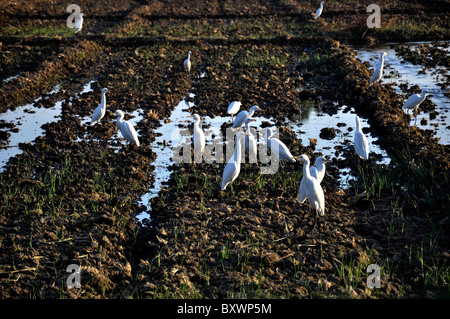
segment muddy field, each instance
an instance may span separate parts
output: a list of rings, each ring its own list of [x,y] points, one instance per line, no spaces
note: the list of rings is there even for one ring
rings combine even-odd
[[[434,131],[418,128],[401,108],[406,97],[423,89],[412,83],[400,84],[401,93],[394,90],[395,79],[369,86],[372,69],[367,61],[360,61],[350,46],[373,47],[390,42],[398,57],[427,71],[438,69],[440,94],[449,97],[448,50],[450,4],[446,1],[380,1],[382,28],[368,29],[366,7],[374,1],[328,1],[319,20],[312,19],[321,1],[208,1],[78,1],[85,18],[82,33],[76,36],[66,25],[66,1],[0,1],[0,113],[17,112],[39,116],[59,105],[60,113],[29,141],[14,145],[13,135],[30,129],[23,116],[16,122],[0,120],[0,153],[16,149],[18,154],[7,158],[0,172],[0,298],[357,298],[449,298],[450,190],[449,180],[450,146],[434,137]],[[156,183],[155,160],[161,147],[173,147],[169,140],[157,144],[157,129],[163,127],[180,101],[189,102],[186,112],[212,118],[227,117],[226,110],[231,101],[242,100],[242,110],[258,104],[262,127],[277,126],[280,138],[296,157],[306,153],[312,161],[324,152],[317,150],[317,142],[342,136],[343,142],[329,147],[331,161],[322,184],[326,203],[325,216],[316,217],[307,204],[296,201],[302,173],[302,162],[284,163],[276,174],[260,174],[260,164],[243,163],[232,190],[220,191],[224,163],[168,163],[172,175],[148,204],[141,200]],[[354,120],[331,127],[324,124],[313,140],[294,133],[293,125],[306,118],[308,106],[329,117],[350,106],[367,124],[363,131],[376,139],[377,147],[385,151],[391,161],[384,163],[382,154],[374,152],[368,161],[358,160],[353,148]],[[443,119],[436,127],[448,134],[450,127],[447,111],[428,98],[419,107],[418,122]],[[126,119],[134,120],[141,147],[127,145],[118,131],[114,112],[120,109],[126,113]],[[108,88],[106,114],[100,123],[89,127],[90,116],[99,103],[102,88]],[[381,288],[367,286],[367,268],[371,263],[381,267]],[[80,266],[81,288],[67,287],[68,265]],[[189,74],[183,69],[183,61],[191,50],[192,68]],[[179,126],[193,130],[192,121],[186,117]],[[224,135],[231,120],[217,127]],[[340,180],[347,175],[353,177],[344,188]],[[412,49],[408,41],[427,41]]]

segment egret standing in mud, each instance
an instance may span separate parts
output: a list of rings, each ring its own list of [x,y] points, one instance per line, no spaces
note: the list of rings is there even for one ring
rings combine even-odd
[[[325,201],[323,189],[320,185],[319,181],[315,178],[311,176],[310,171],[310,161],[307,155],[304,154],[297,158],[298,160],[303,162],[303,175],[301,183],[299,190],[298,199],[297,197],[298,202],[303,203],[307,198],[311,209],[315,210],[317,218],[317,213],[322,216],[325,214]]]
[[[330,162],[332,160],[328,160],[323,157],[324,156],[319,156],[315,161],[315,166],[310,166],[309,170],[311,177],[317,179],[318,183],[320,184],[324,177],[326,168],[325,167],[325,163]],[[306,199],[307,198],[306,193],[305,186],[307,179],[304,174],[300,184],[298,196],[298,202],[303,203]]]
[[[120,131],[123,137],[129,142],[136,145],[138,148],[140,145],[136,131],[134,128],[131,124],[130,122],[124,120],[124,112],[120,110],[117,110],[115,114],[117,117],[117,124]]]
[[[372,75],[369,86],[370,86],[377,82],[381,80],[383,74],[384,64],[384,56],[388,55],[388,53],[384,52],[380,54],[380,60]]]
[[[423,89],[420,94],[414,94],[409,97],[404,104],[402,108],[407,110],[407,114],[410,109],[414,109],[415,119],[415,124],[416,124],[418,112],[418,108],[421,103],[426,99],[426,94],[431,93],[428,89]]]
[[[245,152],[248,154],[250,163],[256,163],[257,161],[257,144],[255,136],[252,134],[251,129],[249,125],[249,122],[253,121],[257,121],[254,119],[247,119],[245,122],[245,132],[249,134],[248,136],[245,136],[244,144],[245,148]]]
[[[320,7],[317,10],[315,14],[315,15],[314,19],[318,19],[320,16],[322,14],[324,1],[321,1]]]
[[[249,111],[246,111],[244,110],[238,113],[233,123],[232,128],[234,129],[242,127],[247,119],[251,118],[256,110],[262,110],[257,106],[255,105],[251,107]]]
[[[102,95],[101,102],[98,106],[94,111],[91,120],[90,125],[93,125],[100,121],[104,116],[106,112],[106,92],[110,92],[109,91],[107,88],[103,88],[102,91]]]
[[[286,160],[292,162],[296,162],[296,157],[293,156],[286,145],[281,141],[278,138],[272,137],[274,134],[272,130],[273,129],[268,128],[267,130],[266,141],[267,145],[271,151],[279,161]]]
[[[250,134],[239,131],[236,136],[236,143],[234,152],[232,156],[227,163],[223,172],[221,190],[224,191],[228,185],[232,186],[233,181],[239,176],[241,163],[242,150],[242,139]]]
[[[205,135],[201,127],[201,119],[199,115],[197,114],[193,114],[193,116],[189,116],[187,117],[194,118],[194,130],[193,134],[194,150],[194,162],[201,162],[203,152],[204,152],[206,142],[205,139]],[[199,160],[195,159],[199,158]]]
[[[189,51],[188,54],[187,58],[184,62],[184,69],[188,72],[190,72],[191,67],[191,63],[190,59],[191,51]]]
[[[241,102],[239,101],[234,101],[228,106],[227,113],[230,114],[232,116],[234,116],[239,110],[241,106]]]
[[[80,13],[78,17],[78,21],[76,21],[75,28],[75,34],[78,34],[76,33],[81,32],[83,24],[83,13]]]
[[[332,161],[327,159],[322,156],[320,156],[316,158],[314,165],[310,167],[310,173],[312,177],[314,177],[321,183],[325,175],[326,166],[325,164]]]
[[[368,141],[361,129],[360,120],[358,116],[356,116],[356,129],[354,137],[354,148],[357,154],[360,158],[364,160],[368,160],[369,156],[369,146]]]

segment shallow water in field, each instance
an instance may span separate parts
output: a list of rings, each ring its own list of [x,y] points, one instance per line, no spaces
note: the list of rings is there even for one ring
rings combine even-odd
[[[164,183],[170,180],[171,172],[169,167],[175,163],[174,158],[175,151],[183,145],[194,148],[191,142],[191,134],[188,130],[193,128],[194,122],[193,118],[187,118],[192,115],[189,110],[194,104],[188,101],[185,97],[175,108],[168,119],[160,121],[161,126],[155,130],[156,140],[150,145],[157,156],[153,164],[155,168],[153,173],[155,180],[149,192],[142,197],[139,203],[147,207],[147,212],[143,212],[136,218],[141,221],[145,218],[150,218],[149,211],[151,211],[150,200],[158,196]],[[222,116],[211,117],[207,116],[202,119],[201,125],[205,134],[207,148],[218,142],[228,143],[226,135],[222,137],[221,128],[224,123],[228,123],[227,127],[231,127],[231,117],[220,117]],[[256,121],[252,122],[250,126],[254,128],[260,128],[263,122],[270,127],[274,127],[274,120],[255,116]],[[223,155],[223,161],[230,157],[234,149],[233,150],[225,149]],[[189,155],[190,161],[194,162],[194,157]],[[195,95],[191,93],[188,97],[193,98]],[[180,156],[185,153],[180,151]]]
[[[285,125],[295,132],[298,138],[302,140],[302,145],[306,146],[310,146],[310,138],[316,142],[315,153],[320,153],[328,159],[344,160],[343,154],[336,148],[340,146],[341,148],[349,147],[353,152],[353,142],[356,125],[355,117],[356,113],[354,109],[345,105],[340,106],[334,102],[338,109],[337,114],[331,115],[321,111],[316,107],[310,104],[303,110],[301,119],[297,122],[286,121]],[[370,132],[365,134],[368,140],[371,157],[375,154],[379,154],[375,163],[388,165],[391,161],[386,151],[381,148],[377,143],[378,138],[372,136]],[[353,177],[350,173],[350,169],[344,168],[340,170],[340,184],[343,189],[348,188],[348,183]],[[337,130],[335,136],[331,138],[322,138],[320,133],[323,128],[329,128]],[[360,117],[361,129],[370,128],[366,119]]]
[[[315,152],[320,152],[324,157],[342,159],[341,154],[334,148],[339,145],[345,146],[350,143],[353,144],[354,133],[356,125],[355,119],[356,113],[354,109],[345,105],[339,106],[337,114],[331,115],[321,111],[317,108],[312,106],[308,107],[302,114],[302,119],[297,122],[286,122],[286,126],[290,127],[291,130],[296,133],[298,138],[302,140],[302,144],[306,146],[310,145],[310,139],[316,140]],[[365,133],[369,143],[371,153],[381,154],[382,158],[378,163],[390,164],[390,159],[386,151],[382,149],[376,143],[378,139],[369,133]],[[331,128],[336,130],[336,134],[334,138],[329,139],[321,138],[320,133],[323,128]],[[361,129],[370,128],[366,119],[360,117]]]
[[[397,55],[395,51],[390,44],[388,44],[374,48],[370,48],[350,47],[357,52],[357,56],[362,62],[367,61],[370,65],[372,71],[378,64],[380,53],[384,51],[390,55],[385,56],[385,69],[381,83],[391,83],[397,94],[404,96],[405,100],[410,96],[404,94],[399,86],[402,84],[408,84],[408,86],[418,85],[421,89],[426,88],[430,90],[433,94],[427,95],[427,99],[430,99],[436,106],[436,111],[439,113],[435,119],[431,119],[429,115],[422,112],[419,114],[416,122],[414,117],[411,118],[411,125],[416,125],[422,129],[431,129],[434,133],[434,137],[440,138],[439,143],[448,145],[450,142],[450,129],[446,128],[450,125],[450,97],[444,95],[445,91],[440,85],[440,80],[445,79],[444,74],[448,74],[448,70],[442,67],[428,69],[423,73],[424,67],[419,65],[415,65],[410,62],[403,60],[401,56]],[[413,42],[415,43],[401,43],[407,46],[409,46],[413,49],[421,43]],[[422,118],[426,118],[426,122],[421,123]],[[448,52],[450,48],[444,48]]]
[[[34,104],[43,98],[39,97],[32,103],[17,107],[14,111],[9,110],[6,112],[0,114],[0,121],[13,124],[19,129],[18,132],[10,132],[10,136],[8,139],[8,147],[0,150],[0,171],[3,171],[7,162],[12,157],[22,153],[22,151],[19,147],[19,143],[30,143],[43,133],[42,125],[57,121],[61,114],[63,100],[57,101],[53,107],[49,108],[40,107],[40,108],[34,106]],[[49,95],[58,93],[60,89],[57,85],[49,94]]]
[[[117,129],[116,133],[112,136],[112,140],[109,146],[117,153],[122,146],[128,145],[128,143],[123,137],[118,129]],[[143,118],[142,110],[139,109],[125,115],[131,115],[131,118],[127,120],[136,128],[136,124],[140,122]],[[88,93],[93,91],[92,84],[96,82],[96,80],[93,80],[84,85],[83,90],[70,99],[77,98],[83,94]],[[87,115],[89,116],[80,117],[80,124],[85,127],[89,127],[91,119],[91,115]],[[90,138],[87,129],[82,137],[78,137],[74,142],[79,142]],[[92,109],[92,113],[93,112],[97,106]],[[138,136],[140,132],[137,130]],[[101,125],[100,123],[95,124],[97,125]],[[93,140],[97,140],[94,137]]]
[[[174,163],[172,159],[172,148],[179,143],[187,142],[184,137],[180,133],[180,126],[186,126],[188,123],[186,117],[191,115],[188,111],[191,103],[183,99],[174,109],[168,119],[168,123],[165,119],[160,121],[161,126],[156,129],[154,133],[155,137],[155,141],[151,145],[152,150],[156,153],[156,160],[151,164],[155,166],[153,173],[155,180],[152,186],[146,194],[141,199],[139,203],[147,207],[147,212],[140,213],[137,217],[140,222],[145,218],[150,218],[148,211],[151,211],[150,200],[158,195],[161,190],[163,183],[169,180],[171,173],[169,167]]]
[[[20,77],[20,74],[15,74],[17,75],[11,76],[2,80],[4,83],[10,82],[11,81]]]
[[[189,110],[194,104],[183,99],[174,109],[169,118],[160,121],[161,126],[155,130],[156,139],[151,146],[157,157],[153,163],[155,167],[154,172],[155,181],[149,191],[140,199],[140,204],[148,207],[146,211],[136,217],[140,222],[145,218],[149,219],[151,210],[150,200],[158,196],[164,183],[169,181],[171,174],[170,166],[175,163],[173,159],[174,155],[173,149],[187,144],[189,148],[194,146],[190,144],[194,120],[187,117],[192,115]],[[335,150],[336,145],[346,146],[353,142],[353,138],[355,123],[355,109],[345,106],[341,106],[337,114],[331,116],[318,110],[315,106],[311,106],[304,111],[302,119],[295,123],[290,121],[285,122],[284,125],[290,128],[302,141],[305,146],[309,146],[309,138],[317,139],[316,151],[329,158],[343,159],[340,153]],[[222,127],[225,123],[226,128],[231,127],[232,121],[231,117],[217,117],[204,116],[201,125],[204,131],[206,139],[206,149],[214,143],[228,144],[228,139],[233,137],[222,136]],[[258,145],[262,143],[266,128],[276,129],[274,118],[267,118],[254,114],[250,127],[256,130]],[[376,144],[377,139],[366,133],[372,153],[376,153],[381,155],[377,163],[390,164],[390,159],[386,152]],[[324,126],[340,130],[332,140],[320,138],[320,132]],[[345,188],[353,177],[349,173],[350,169],[342,169],[341,186]],[[223,162],[228,160],[234,149],[234,143],[229,149],[225,147],[223,151]],[[361,126],[364,130],[368,126],[367,121],[361,117]],[[189,160],[193,162],[194,160],[189,151]],[[190,94],[191,99],[194,94]],[[302,154],[292,154],[297,156]],[[221,167],[218,162],[217,167]]]

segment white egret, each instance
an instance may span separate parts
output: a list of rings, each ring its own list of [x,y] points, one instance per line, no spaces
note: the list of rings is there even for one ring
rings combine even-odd
[[[354,137],[354,148],[357,154],[360,158],[364,160],[368,160],[369,156],[369,146],[368,141],[361,129],[360,120],[358,116],[356,116],[356,129]]]
[[[310,172],[311,176],[316,178],[319,182],[320,184],[323,179],[325,175],[325,171],[326,169],[325,164],[332,161],[327,159],[322,156],[320,156],[316,158],[314,165],[310,167]]]
[[[78,21],[76,21],[75,28],[75,34],[81,31],[82,30],[83,22],[83,13],[81,13],[80,12]]]
[[[417,111],[420,104],[426,99],[426,94],[431,93],[428,89],[423,89],[420,94],[414,94],[409,97],[404,104],[402,108],[408,112],[411,109],[413,109],[415,114],[416,120],[417,122]]]
[[[242,139],[246,136],[248,136],[248,133],[238,132],[236,136],[236,143],[234,152],[232,156],[227,163],[223,172],[221,190],[225,190],[227,186],[232,184],[232,183],[238,176],[240,172],[241,159],[242,153]]]
[[[188,72],[190,72],[191,67],[191,63],[190,59],[191,51],[189,51],[188,54],[187,58],[184,62],[184,69]]]
[[[384,56],[389,54],[385,52],[382,52],[380,56],[380,60],[372,75],[369,86],[370,86],[377,82],[381,80],[383,74],[384,62]]]
[[[316,158],[315,162],[315,166],[310,166],[309,170],[310,172],[311,177],[316,178],[320,184],[324,177],[326,168],[325,167],[325,163],[330,162],[332,160],[328,160],[323,157],[324,156],[320,156]],[[304,190],[306,178],[302,178],[300,185],[299,192],[298,200],[301,204],[302,203],[306,200],[306,194]]]
[[[232,116],[236,114],[239,110],[241,106],[241,102],[239,101],[234,101],[228,106],[227,113],[230,114]]]
[[[287,147],[283,142],[278,139],[274,137],[272,137],[274,134],[271,128],[267,129],[266,141],[267,145],[278,160],[278,161],[285,160],[293,162],[296,162],[296,157],[293,156]]]
[[[245,151],[249,156],[249,162],[252,163],[256,163],[257,161],[257,142],[255,136],[252,134],[251,129],[249,125],[249,122],[253,121],[257,121],[254,119],[247,119],[245,122],[245,130],[249,135],[245,137],[244,143],[245,147]]]
[[[106,112],[106,92],[110,92],[109,91],[107,88],[103,88],[102,91],[102,95],[101,102],[98,106],[93,112],[91,120],[90,125],[93,125],[100,121],[104,116]]]
[[[307,155],[303,154],[297,159],[303,162],[303,174],[298,196],[297,200],[302,204],[307,198],[311,208],[313,209],[322,216],[325,214],[325,201],[323,189],[320,185],[319,181],[315,178],[311,176],[310,171],[310,161]]]
[[[134,128],[131,124],[130,122],[124,120],[124,112],[120,110],[117,110],[115,114],[117,117],[117,123],[118,127],[121,132],[122,136],[129,142],[136,145],[138,148],[140,145],[136,131]]]
[[[322,14],[324,1],[321,1],[320,7],[317,10],[315,14],[314,20],[315,19],[319,18],[321,14]]]
[[[193,114],[193,116],[189,116],[187,117],[194,118],[194,130],[193,134],[194,150],[195,155],[199,155],[201,160],[201,157],[204,151],[206,142],[205,139],[205,135],[202,129],[201,124],[201,119],[199,115],[197,114]]]
[[[257,106],[255,105],[251,107],[249,111],[246,111],[244,110],[238,113],[233,123],[232,128],[235,129],[243,126],[248,118],[251,118],[256,110],[262,110]]]

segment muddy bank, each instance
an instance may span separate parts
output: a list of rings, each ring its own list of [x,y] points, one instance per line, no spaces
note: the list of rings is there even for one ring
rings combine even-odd
[[[102,50],[99,46],[91,42],[82,42],[75,46],[67,48],[57,55],[47,60],[37,69],[31,72],[23,70],[18,78],[3,84],[0,92],[1,110],[13,109],[20,104],[24,104],[29,103],[41,95],[49,91],[58,83],[66,83],[77,77],[77,72],[83,69],[90,69],[93,65],[94,61],[101,61]]]

